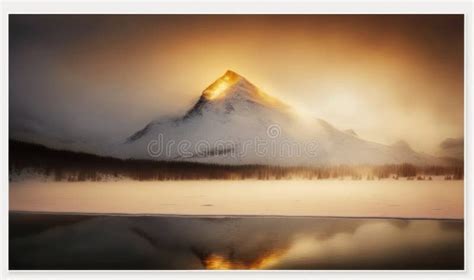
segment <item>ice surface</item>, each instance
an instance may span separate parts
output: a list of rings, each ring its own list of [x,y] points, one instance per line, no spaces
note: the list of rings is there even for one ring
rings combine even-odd
[[[264,215],[309,216],[363,217],[445,218],[462,219],[464,210],[463,203],[463,181],[401,181],[393,180],[371,181],[344,181],[336,180],[314,181],[295,180],[289,181],[259,181],[246,180],[242,181],[172,181],[150,182],[123,181],[113,182],[41,182],[33,181],[11,182],[10,187],[10,210],[29,211],[144,214],[209,215]]]

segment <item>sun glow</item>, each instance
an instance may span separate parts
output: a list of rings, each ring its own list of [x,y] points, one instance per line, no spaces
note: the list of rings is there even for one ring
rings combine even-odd
[[[207,88],[204,92],[205,97],[210,100],[216,99],[218,97],[229,87],[228,83],[222,80],[217,80],[217,81]]]
[[[219,97],[224,97],[225,95],[225,91],[240,80],[241,77],[239,75],[232,71],[228,70],[224,75],[218,79],[208,87],[204,90],[204,95],[207,99],[211,100],[215,99]]]

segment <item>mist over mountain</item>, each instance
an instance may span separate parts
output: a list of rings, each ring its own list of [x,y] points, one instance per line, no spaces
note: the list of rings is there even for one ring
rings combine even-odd
[[[301,114],[285,103],[262,91],[248,80],[235,72],[230,70],[205,89],[196,103],[185,115],[177,118],[159,119],[150,122],[141,130],[134,133],[114,152],[117,157],[129,158],[186,161],[223,164],[264,164],[287,165],[325,165],[348,164],[385,164],[410,163],[420,165],[443,164],[441,159],[412,150],[406,142],[398,142],[393,145],[385,145],[361,139],[353,130],[341,131],[326,121]]]

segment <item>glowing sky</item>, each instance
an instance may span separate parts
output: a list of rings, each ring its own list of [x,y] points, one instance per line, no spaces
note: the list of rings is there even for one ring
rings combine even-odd
[[[404,138],[415,150],[433,153],[444,138],[463,137],[464,35],[463,15],[357,16],[338,15],[278,16],[161,16],[67,16],[11,15],[9,21],[9,74],[10,136],[25,140],[49,143],[86,143],[125,139],[151,120],[161,116],[184,114],[197,99],[203,90],[227,70],[231,69],[242,75],[266,92],[310,114],[324,119],[341,129],[352,129],[362,138],[388,144]]]

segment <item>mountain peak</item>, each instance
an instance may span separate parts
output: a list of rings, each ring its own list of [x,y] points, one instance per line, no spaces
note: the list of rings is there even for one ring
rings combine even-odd
[[[219,78],[206,88],[203,92],[199,103],[207,102],[211,102],[211,103],[224,101],[225,102],[229,101],[234,102],[237,100],[246,101],[277,109],[288,109],[289,107],[278,99],[271,96],[260,90],[260,89],[245,78],[232,70],[227,70],[224,75]]]
[[[244,77],[235,72],[231,70],[227,70],[223,77],[221,78],[230,79],[244,79]]]
[[[228,93],[230,89],[235,87],[237,84],[244,83],[248,84],[249,87],[257,89],[256,87],[249,82],[243,77],[235,72],[231,70],[227,70],[225,74],[219,78],[205,89],[203,92],[203,96],[208,100],[212,100],[224,97]]]
[[[248,104],[257,104],[264,107],[279,110],[283,110],[287,111],[290,107],[277,99],[265,93],[245,78],[232,70],[227,70],[224,75],[220,77],[205,89],[196,104],[184,115],[183,119],[188,119],[196,115],[201,115],[203,110],[212,111],[218,111],[224,108],[224,111],[229,112],[233,111],[237,107],[241,108],[246,107],[248,108]]]

